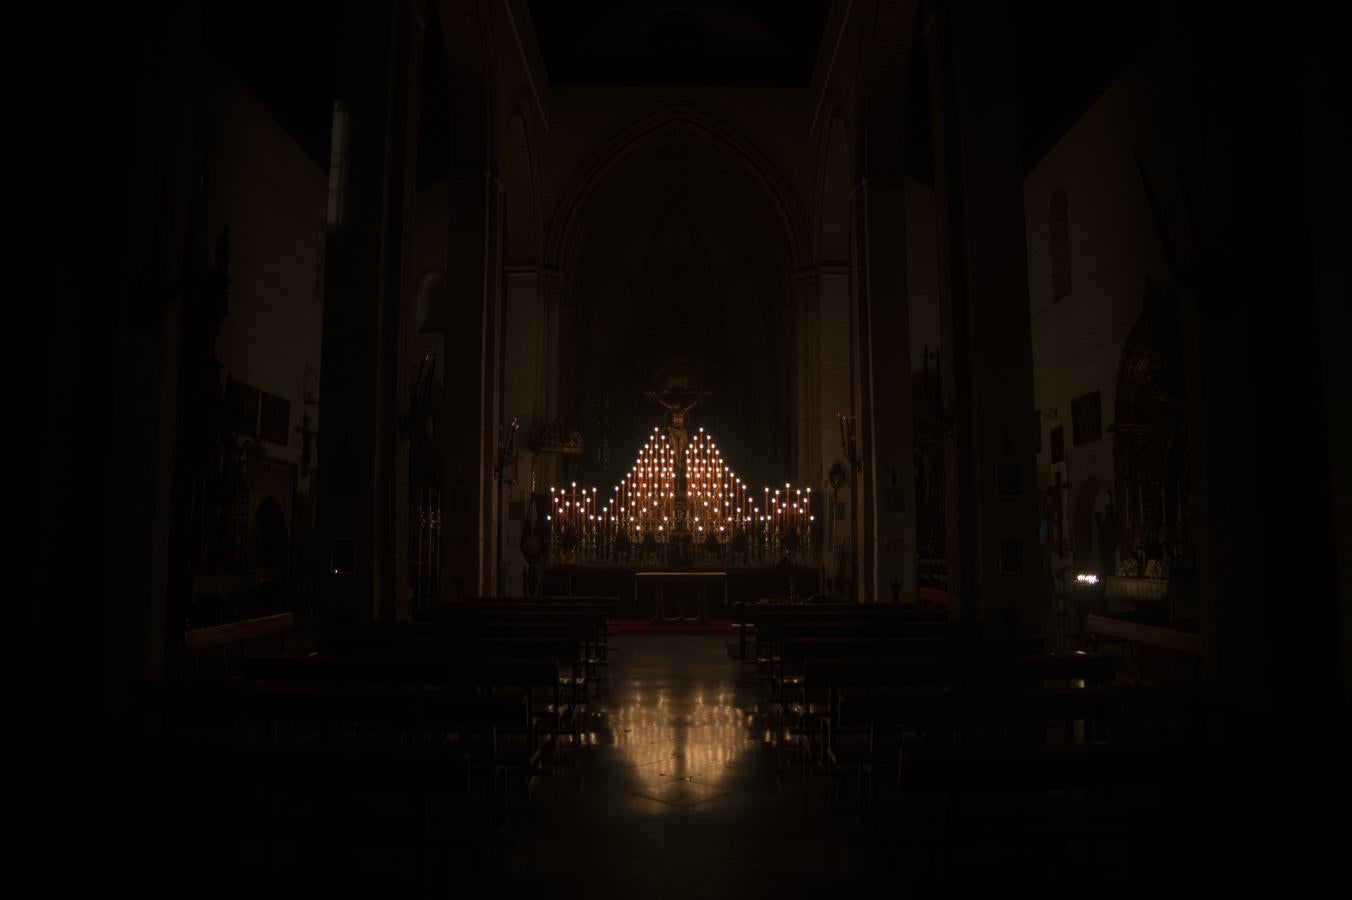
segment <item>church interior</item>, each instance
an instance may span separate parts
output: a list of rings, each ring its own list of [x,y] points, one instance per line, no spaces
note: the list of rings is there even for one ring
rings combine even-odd
[[[7,606],[15,862],[48,889],[103,887],[174,897],[285,893],[692,898],[1053,890],[1194,897],[1240,887],[1331,892],[1344,881],[1352,655],[1352,409],[1349,402],[1348,137],[1342,34],[1318,3],[1262,10],[1216,0],[185,0],[49,6],[31,28],[33,103],[18,114],[21,298],[8,340],[29,462],[7,549],[23,575]]]

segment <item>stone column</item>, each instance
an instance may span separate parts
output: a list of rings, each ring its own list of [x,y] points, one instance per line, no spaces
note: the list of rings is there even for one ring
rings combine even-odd
[[[957,363],[962,355],[955,351],[966,325],[963,310],[955,305],[955,281],[960,283],[960,263],[963,258],[961,243],[954,240],[953,198],[958,188],[958,171],[948,155],[956,152],[957,139],[952,124],[956,102],[951,77],[951,41],[947,18],[932,13],[924,28],[929,75],[936,222],[937,278],[940,307],[941,377],[945,405],[944,446],[945,476],[945,566],[948,589],[962,598],[969,597],[964,580],[964,561],[971,556],[971,515],[964,516],[963,482],[971,478],[972,459],[969,417],[955,415],[955,411],[969,407],[970,389],[964,368]],[[972,619],[979,612],[973,602],[965,602],[961,610],[964,621]]]
[[[950,553],[954,554],[963,618],[1030,632],[1040,627],[1035,464],[1036,441],[1020,154],[1009,9],[999,4],[955,0],[934,10],[926,29],[930,60],[945,370],[945,392],[953,419],[954,504],[950,505]]]
[[[876,601],[891,601],[893,581],[900,583],[899,600],[915,600],[914,434],[910,370],[910,340],[905,241],[906,210],[903,179],[874,179],[865,180],[855,191],[859,264],[856,288],[860,299],[862,351],[859,378],[864,385],[860,440],[865,449],[863,515],[865,595]]]
[[[523,594],[522,569],[524,562],[519,549],[522,520],[511,520],[509,503],[523,503],[530,490],[530,458],[528,446],[531,435],[543,425],[542,416],[545,404],[541,394],[545,381],[542,371],[547,361],[547,324],[541,288],[542,279],[539,267],[534,264],[507,265],[505,272],[505,312],[502,422],[506,428],[515,417],[521,426],[516,439],[517,454],[520,458],[517,468],[518,483],[514,486],[500,485],[503,505],[501,520],[501,558],[500,573],[503,594],[518,595]]]
[[[212,236],[201,234],[197,118],[200,101],[201,3],[163,8],[81,9],[51,34],[62,42],[54,57],[71,65],[52,84],[69,84],[69,96],[36,95],[60,113],[46,133],[56,144],[55,160],[83,160],[92,139],[100,145],[101,165],[57,168],[44,180],[46,160],[35,160],[24,177],[41,182],[39,237],[27,248],[48,254],[32,261],[22,249],[13,260],[30,294],[12,305],[19,320],[10,324],[17,401],[36,400],[37,409],[14,414],[15,436],[36,435],[17,480],[22,493],[31,485],[35,496],[14,504],[11,554],[20,582],[31,572],[39,579],[33,590],[11,589],[12,635],[9,681],[13,725],[20,734],[35,729],[45,747],[57,747],[94,729],[107,736],[139,720],[127,717],[136,682],[160,680],[181,652],[185,574],[170,569],[170,533],[184,290],[192,291],[194,255],[210,252]],[[65,791],[73,769],[39,780],[44,793]],[[101,222],[98,239],[90,241],[82,210]],[[44,808],[60,808],[53,796],[44,796]],[[43,635],[59,640],[59,653]]]
[[[556,269],[541,269],[539,277],[540,281],[541,363],[538,372],[536,423],[545,428],[561,414],[562,361],[563,274]],[[547,490],[549,486],[559,484],[562,477],[561,458],[553,453],[536,459],[536,490]]]
[[[839,415],[854,414],[851,380],[852,363],[851,344],[852,325],[850,267],[842,264],[824,264],[819,268],[817,282],[816,354],[818,378],[817,422],[822,462],[827,471],[836,459],[844,461],[840,438]],[[858,571],[856,560],[858,542],[855,536],[855,504],[851,487],[847,485],[840,490],[837,499],[844,507],[842,517],[829,510],[830,526],[824,531],[831,538],[831,546],[822,548],[829,578],[835,574],[835,553],[842,544],[846,544],[848,556],[846,575],[853,583],[851,590],[857,591]],[[829,484],[822,484],[823,495],[831,497]]]
[[[861,227],[857,187],[851,190],[851,214],[854,219],[854,238],[851,242],[853,280],[850,286],[850,384],[851,410],[855,418],[858,462],[851,485],[851,533],[854,599],[860,602],[875,601],[873,516],[874,508],[874,475],[872,445],[872,382],[869,376],[871,346],[869,342],[867,297],[860,285],[866,252],[858,232]]]
[[[794,356],[797,360],[794,399],[796,430],[795,453],[795,484],[812,485],[815,492],[826,489],[825,466],[822,460],[826,449],[821,446],[822,432],[818,425],[821,420],[819,383],[818,336],[818,280],[815,272],[800,272],[791,278],[791,290],[794,330]]]
[[[1346,210],[1337,200],[1337,175],[1345,179],[1346,115],[1331,114],[1343,96],[1308,94],[1307,79],[1334,57],[1317,44],[1333,25],[1307,16],[1258,19],[1237,9],[1208,10],[1161,2],[1156,18],[1162,81],[1170,86],[1158,112],[1160,152],[1141,166],[1158,199],[1163,240],[1179,287],[1196,528],[1197,586],[1207,677],[1226,684],[1270,691],[1283,714],[1325,717],[1336,702],[1346,660],[1341,660],[1334,471],[1346,469],[1346,458],[1329,459],[1329,428],[1347,427],[1346,380],[1325,380],[1345,354],[1345,337],[1321,293],[1328,288],[1329,209]],[[1313,145],[1340,163],[1323,171],[1301,142],[1322,133],[1329,144]],[[1276,179],[1254,179],[1254,172],[1281,173]],[[1336,302],[1346,316],[1346,292]]]
[[[321,397],[324,410],[316,515],[319,566],[318,595],[322,628],[340,634],[364,628],[382,614],[393,614],[396,580],[394,556],[394,460],[397,445],[399,330],[406,207],[413,175],[408,158],[410,108],[416,109],[416,69],[409,64],[410,43],[420,31],[409,4],[371,5],[351,1],[342,8],[338,46],[341,63],[337,73],[326,264]]]
[[[390,453],[393,464],[393,480],[390,506],[393,554],[391,562],[391,590],[392,608],[380,616],[406,622],[411,616],[409,561],[410,501],[410,436],[403,428],[402,421],[409,409],[413,355],[410,350],[411,341],[421,324],[416,318],[419,273],[413,270],[413,245],[416,215],[416,177],[403,179],[400,302],[387,304],[387,313],[397,314],[390,326],[398,335],[399,352],[390,356],[386,374],[395,386],[395,402],[390,406],[384,432],[391,442]],[[405,171],[416,173],[418,162],[418,136],[421,116],[421,88],[422,56],[426,38],[425,12],[421,2],[410,3],[410,15],[405,64],[408,89],[401,95],[406,98],[403,119],[403,147]]]
[[[454,174],[450,180],[450,218],[447,275],[447,353],[443,414],[439,423],[443,470],[443,602],[466,596],[491,593],[496,580],[497,516],[498,502],[494,467],[500,417],[500,349],[501,344],[500,267],[502,190],[498,181],[488,172]]]
[[[1298,69],[1303,82],[1302,128],[1311,225],[1312,289],[1317,301],[1324,387],[1324,393],[1337,574],[1338,615],[1341,620],[1344,703],[1352,699],[1352,468],[1345,462],[1352,458],[1352,418],[1346,414],[1347,385],[1352,384],[1352,357],[1343,350],[1344,335],[1352,334],[1352,307],[1347,302],[1349,287],[1347,270],[1342,261],[1346,235],[1345,203],[1351,193],[1345,161],[1352,145],[1347,116],[1336,112],[1346,92],[1340,92],[1334,71],[1337,55],[1333,50],[1339,31],[1329,28],[1322,33],[1323,52],[1312,53]]]

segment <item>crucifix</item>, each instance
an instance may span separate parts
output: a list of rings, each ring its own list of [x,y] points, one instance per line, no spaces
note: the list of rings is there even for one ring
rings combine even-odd
[[[688,391],[649,390],[643,395],[665,408],[668,412],[668,436],[675,454],[675,466],[679,471],[688,437],[688,431],[686,427],[686,417],[693,408],[710,396],[712,392],[699,390]]]

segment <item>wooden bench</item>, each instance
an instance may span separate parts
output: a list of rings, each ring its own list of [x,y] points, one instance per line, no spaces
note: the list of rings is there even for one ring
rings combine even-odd
[[[766,677],[771,687],[771,701],[783,704],[798,699],[807,702],[807,697],[795,697],[790,689],[803,684],[804,665],[811,659],[838,659],[951,658],[996,655],[1031,656],[1044,651],[1044,640],[1039,637],[993,639],[976,636],[967,630],[954,628],[951,633],[870,637],[795,637],[784,639],[780,645],[779,655],[769,662],[770,673]]]
[[[1222,720],[1235,721],[1251,718],[1255,707],[1248,699],[1228,691],[1163,688],[1119,687],[1062,688],[1008,688],[999,687],[933,692],[843,692],[838,700],[840,728],[866,736],[855,748],[855,759],[863,785],[860,790],[861,821],[876,823],[878,787],[889,771],[888,762],[920,746],[935,754],[948,747],[995,743],[1007,746],[1172,740],[1201,740],[1219,732]]]
[[[1243,783],[1244,772],[1262,763],[1260,758],[1239,743],[1204,740],[1187,741],[1055,744],[967,744],[954,746],[908,745],[899,755],[897,784],[914,814],[896,839],[936,844],[944,851],[960,845],[989,844],[1044,852],[1067,841],[1097,844],[1101,842],[1147,844],[1153,854],[1215,832],[1228,813],[1239,809],[1236,785]]]
[[[484,596],[465,598],[463,605],[478,606],[493,605],[505,607],[548,610],[553,609],[599,609],[611,614],[619,603],[619,598],[612,596],[554,596],[532,597]],[[459,604],[447,604],[453,606]]]
[[[788,621],[766,623],[760,626],[754,642],[754,659],[762,666],[781,658],[783,645],[791,640],[832,640],[844,643],[877,640],[937,639],[942,640],[965,638],[973,639],[981,637],[981,628],[974,626],[941,622],[875,621],[877,622],[852,621],[796,622]]]
[[[563,690],[558,707],[540,711],[542,723],[549,734],[557,736],[567,731],[576,743],[578,714],[587,699],[589,665],[595,661],[588,658],[585,641],[577,633],[570,637],[538,636],[469,636],[433,626],[395,624],[378,628],[364,636],[322,641],[319,645],[320,655],[365,657],[457,660],[466,661],[535,660],[553,663],[558,673],[558,683]]]
[[[514,691],[525,698],[532,716],[514,732],[504,726],[495,732],[496,746],[492,759],[481,761],[495,770],[508,772],[519,779],[528,798],[544,771],[540,720],[550,711],[562,708],[558,666],[551,660],[470,659],[466,660],[395,658],[317,655],[304,657],[264,657],[245,660],[243,676],[248,684],[278,688],[296,687],[335,690],[389,692],[395,691],[477,695],[492,692]],[[510,736],[509,754],[503,741]],[[558,733],[557,727],[548,737],[552,740]]]
[[[600,679],[604,668],[608,663],[608,630],[604,616],[592,616],[538,619],[527,616],[502,616],[491,614],[471,614],[458,617],[447,616],[382,627],[411,633],[415,632],[449,638],[494,639],[498,640],[531,639],[576,640],[581,642],[589,679]]]
[[[609,613],[603,606],[580,609],[532,609],[520,607],[503,608],[491,605],[457,604],[445,606],[414,615],[413,625],[437,627],[479,637],[496,636],[570,637],[577,635],[586,643],[589,661],[588,674],[595,678],[600,677],[600,669],[609,659]]]
[[[155,772],[145,783],[181,793],[189,808],[205,799],[196,793],[210,787],[312,800],[321,791],[339,803],[356,795],[377,794],[406,799],[412,803],[408,834],[417,836],[418,828],[429,825],[427,804],[441,796],[455,801],[460,814],[472,819],[470,779],[480,777],[484,784],[484,814],[476,820],[490,833],[506,822],[509,778],[521,765],[521,746],[530,744],[533,724],[529,698],[523,694],[458,691],[415,692],[398,689],[327,687],[293,681],[285,685],[177,684],[147,686],[141,693],[144,712],[154,717],[156,739],[133,751],[153,762]],[[293,755],[313,760],[314,766],[297,774],[289,763]],[[253,823],[265,834],[268,821]]]
[[[1089,613],[1085,619],[1085,632],[1089,639],[1091,648],[1098,653],[1102,639],[1121,641],[1124,647],[1135,647],[1136,667],[1138,673],[1143,669],[1144,647],[1152,647],[1187,657],[1191,660],[1192,682],[1200,681],[1203,652],[1201,634],[1166,625],[1137,621],[1127,615]]]
[[[192,660],[194,674],[201,674],[201,659],[204,651],[220,647],[223,672],[229,672],[229,648],[236,647],[241,657],[247,655],[250,643],[272,637],[277,638],[282,653],[286,652],[286,636],[296,629],[296,617],[290,612],[184,631],[183,644],[185,657]]]
[[[126,819],[116,824],[135,829],[139,841],[159,830],[161,836],[198,845],[232,840],[267,847],[319,842],[352,848],[376,846],[413,847],[423,851],[447,841],[468,839],[477,829],[475,822],[457,823],[452,831],[433,829],[429,814],[433,803],[448,803],[457,821],[470,803],[468,753],[461,746],[376,744],[353,745],[289,742],[248,742],[178,737],[100,748],[101,763],[117,776],[106,780],[106,803]]]
[[[859,625],[880,624],[936,624],[948,621],[947,610],[929,605],[863,604],[776,605],[734,604],[734,623],[739,629],[738,658],[746,659],[749,636],[754,633],[758,644],[766,627],[786,625],[846,625],[852,623]],[[761,649],[757,645],[756,652],[758,657]]]
[[[1068,685],[1104,685],[1110,683],[1115,670],[1115,660],[1109,657],[1075,653],[1032,655],[983,654],[966,656],[915,658],[859,658],[809,659],[804,662],[802,679],[805,693],[817,689],[823,699],[823,707],[804,722],[819,725],[815,733],[805,726],[800,741],[804,748],[804,764],[814,758],[831,771],[834,739],[841,735],[840,713],[842,692],[853,689],[903,689],[915,691],[935,691],[984,686],[1008,686],[1041,687],[1050,682]]]

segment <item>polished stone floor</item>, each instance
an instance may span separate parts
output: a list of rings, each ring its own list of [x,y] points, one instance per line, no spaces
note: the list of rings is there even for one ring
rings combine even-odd
[[[633,636],[617,639],[607,679],[597,688],[586,722],[583,746],[538,789],[528,814],[514,822],[506,842],[479,859],[480,887],[495,896],[694,897],[800,896],[820,890],[826,896],[873,884],[893,863],[877,857],[878,850],[850,846],[846,803],[837,811],[834,795],[815,793],[789,774],[794,772],[757,709],[758,687],[754,670],[728,657],[723,636]]]

